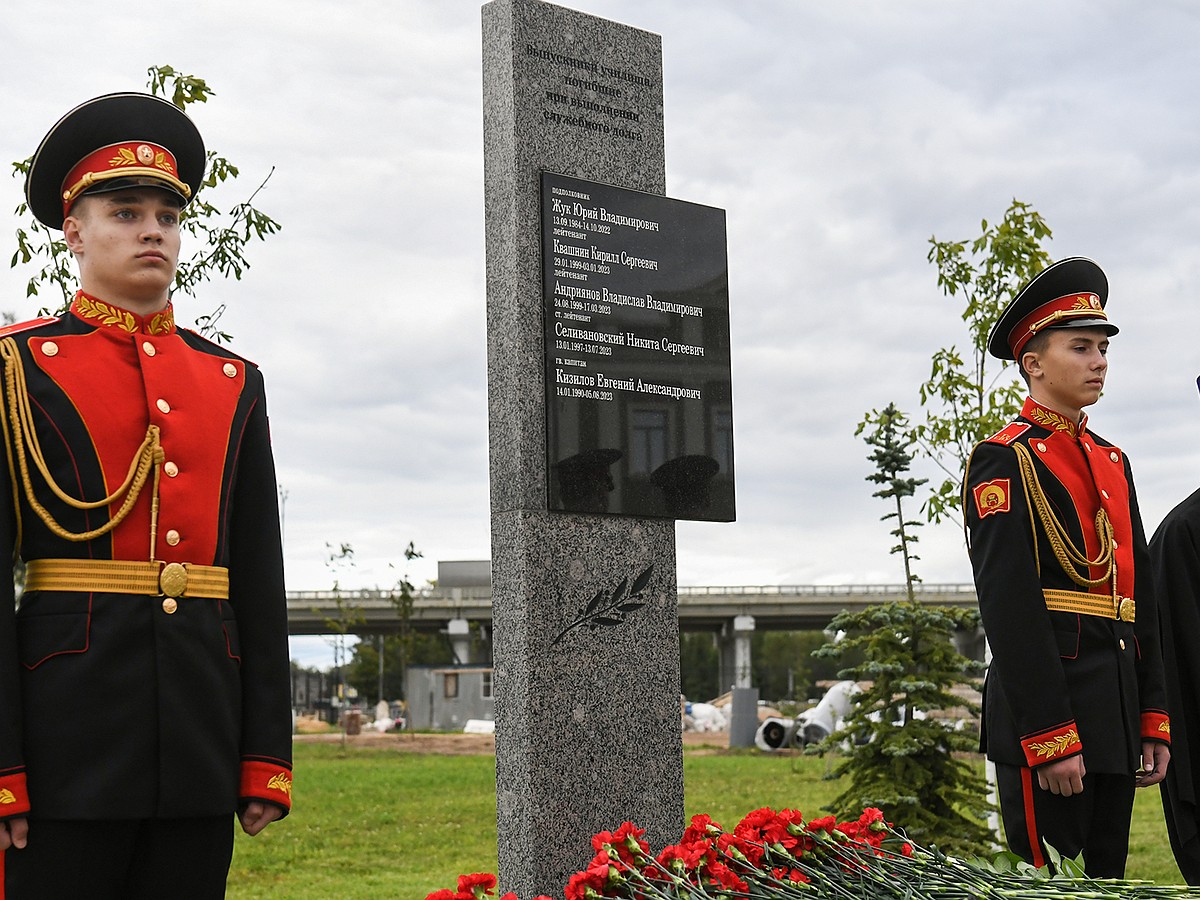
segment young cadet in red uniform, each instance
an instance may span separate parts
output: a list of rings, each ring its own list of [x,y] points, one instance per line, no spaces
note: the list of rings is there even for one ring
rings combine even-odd
[[[1107,278],[1092,260],[1072,257],[1053,264],[1033,279],[1007,307],[989,337],[988,350],[999,359],[1017,361],[1030,392],[1018,419],[975,448],[964,476],[964,510],[979,605],[992,656],[984,687],[982,747],[994,762],[1007,841],[1012,851],[1038,866],[1045,864],[1043,840],[1070,858],[1083,853],[1087,873],[1096,877],[1120,877],[1124,873],[1134,789],[1161,782],[1168,764],[1170,739],[1155,600],[1145,540],[1128,460],[1120,449],[1091,432],[1083,409],[1097,402],[1105,382],[1109,336],[1118,333],[1106,315]]]
[[[10,567],[0,584],[0,761],[0,895],[11,900],[62,898],[222,897],[232,850],[234,813],[253,836],[290,808],[290,691],[285,600],[275,478],[262,377],[253,364],[175,324],[169,294],[180,251],[179,216],[201,182],[206,160],[202,139],[189,118],[172,104],[144,94],[112,94],[87,102],[60,119],[37,149],[25,188],[31,211],[49,228],[60,229],[79,266],[81,288],[66,314],[0,330],[0,422],[7,464],[0,464],[0,555]],[[24,590],[14,612],[12,564],[25,561]]]

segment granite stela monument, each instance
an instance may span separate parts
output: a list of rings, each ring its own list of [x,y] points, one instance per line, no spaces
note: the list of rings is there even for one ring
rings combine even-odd
[[[499,886],[525,900],[539,894],[560,895],[569,876],[590,862],[589,837],[629,819],[647,830],[646,839],[658,847],[677,840],[684,822],[674,518],[732,519],[732,455],[723,214],[665,199],[661,39],[657,35],[538,0],[495,0],[482,6],[488,370]],[[661,222],[657,236],[615,221],[583,225],[600,206],[624,216]],[[559,370],[596,381],[594,386],[569,378],[562,386],[597,391],[596,396],[557,394]],[[548,239],[576,249],[543,255],[543,199],[550,203]],[[556,198],[581,203],[555,225],[554,188],[582,195]],[[593,251],[643,259],[634,266],[591,258]],[[652,298],[656,305],[604,299],[604,292]],[[669,283],[647,268],[654,259],[675,271]],[[556,268],[586,277],[563,277],[561,291],[546,281]],[[691,238],[706,243],[693,263],[682,246]],[[567,285],[600,292],[600,300],[566,290]],[[555,324],[594,334],[555,333]],[[591,471],[602,488],[586,483]]]
[[[730,521],[734,519],[733,440],[729,344],[728,281],[724,211],[717,209],[546,172],[542,177],[542,236],[549,494],[551,510]]]

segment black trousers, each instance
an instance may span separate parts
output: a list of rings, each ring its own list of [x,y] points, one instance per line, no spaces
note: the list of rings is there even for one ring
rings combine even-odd
[[[30,819],[28,845],[21,850],[9,849],[4,855],[4,890],[0,891],[1,900],[49,900],[53,898],[87,898],[91,900],[146,900],[168,897],[178,900],[215,900],[223,897],[233,848],[233,816],[223,815],[215,817],[176,819],[77,821]]]
[[[1089,774],[1084,776],[1082,793],[1064,797],[1039,788],[1036,772],[1028,768],[996,763],[997,785],[1006,838],[1011,851],[1039,868],[1048,862],[1042,843],[1050,844],[1065,858],[1075,858],[1082,852],[1087,875],[1096,878],[1120,878],[1124,876],[1135,787],[1133,775]]]

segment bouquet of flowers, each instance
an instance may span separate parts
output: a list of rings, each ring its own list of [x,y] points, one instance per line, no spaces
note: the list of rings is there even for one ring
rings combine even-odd
[[[1127,900],[1155,900],[1196,896],[1189,888],[1086,878],[1076,862],[1062,858],[1047,848],[1057,874],[1035,868],[1006,853],[993,862],[955,860],[933,849],[916,847],[886,821],[879,809],[867,808],[857,820],[838,822],[833,815],[804,822],[799,810],[762,808],[749,814],[729,832],[705,815],[694,816],[678,843],[653,856],[643,838],[644,830],[627,821],[614,832],[603,831],[591,838],[595,855],[587,867],[569,878],[563,900],[800,900],[969,900],[974,897],[1001,900],[1050,900],[1054,898],[1123,898]],[[490,874],[460,875],[457,892],[445,889],[428,894],[425,900],[482,900],[493,895],[497,880]],[[511,891],[497,900],[519,900]],[[557,900],[543,895],[531,900]]]

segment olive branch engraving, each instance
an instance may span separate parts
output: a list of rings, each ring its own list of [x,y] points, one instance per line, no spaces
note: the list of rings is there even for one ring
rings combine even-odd
[[[590,628],[616,626],[624,623],[627,615],[644,607],[646,603],[642,601],[642,595],[651,580],[653,569],[652,563],[630,583],[628,578],[622,580],[610,594],[601,588],[582,608],[578,617],[560,632],[550,645],[557,645],[569,632],[582,625],[586,625]]]

